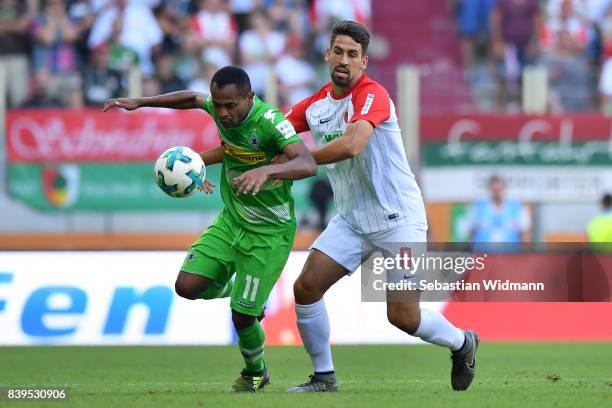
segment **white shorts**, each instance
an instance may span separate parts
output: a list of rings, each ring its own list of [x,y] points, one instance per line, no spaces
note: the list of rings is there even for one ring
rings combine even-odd
[[[385,250],[394,253],[397,243],[415,243],[427,241],[427,225],[423,224],[402,226],[391,230],[369,233],[360,233],[351,228],[341,215],[335,215],[327,227],[315,241],[309,249],[316,249],[326,254],[339,264],[348,270],[348,274],[353,273],[376,249]]]

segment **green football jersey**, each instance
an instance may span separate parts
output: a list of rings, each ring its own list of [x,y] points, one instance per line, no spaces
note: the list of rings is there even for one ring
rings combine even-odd
[[[291,229],[295,229],[296,223],[294,211],[294,202],[291,193],[292,181],[284,180],[277,185],[273,185],[273,180],[268,180],[256,195],[248,194],[236,195],[236,190],[232,184],[233,179],[247,171],[270,163],[273,157],[281,153],[283,148],[289,144],[302,141],[295,131],[292,125],[277,107],[265,103],[255,96],[252,108],[246,119],[240,124],[231,128],[224,128],[218,120],[210,96],[204,101],[203,108],[214,118],[222,143],[224,153],[220,192],[225,207],[223,211],[245,228],[253,231],[272,234]]]

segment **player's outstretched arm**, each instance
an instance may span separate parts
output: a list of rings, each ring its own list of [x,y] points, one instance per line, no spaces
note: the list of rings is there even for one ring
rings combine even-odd
[[[177,109],[202,109],[205,98],[203,94],[192,91],[178,91],[151,97],[131,98],[116,98],[107,100],[101,109],[105,112],[112,108],[122,108],[128,110],[135,110],[142,107],[159,107]]]
[[[317,164],[323,165],[333,163],[352,158],[360,154],[364,149],[367,144],[368,140],[374,129],[374,126],[368,120],[360,119],[348,125],[342,136],[329,143],[314,149],[312,154]]]
[[[255,195],[266,181],[271,178],[278,179],[288,179],[292,180],[305,178],[316,175],[317,169],[316,164],[309,150],[301,143],[291,143],[283,148],[284,155],[290,160],[281,164],[272,164],[260,167],[246,172],[233,180],[233,185],[237,188],[236,195],[251,193]]]

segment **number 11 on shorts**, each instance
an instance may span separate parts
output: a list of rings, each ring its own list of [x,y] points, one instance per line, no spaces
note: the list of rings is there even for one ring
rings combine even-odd
[[[248,300],[251,302],[255,302],[256,295],[258,288],[259,282],[259,278],[254,278],[250,275],[246,274],[246,284],[245,289],[243,293],[243,299]],[[251,289],[251,282],[253,285],[250,297],[250,299],[247,299],[249,294],[249,292]]]

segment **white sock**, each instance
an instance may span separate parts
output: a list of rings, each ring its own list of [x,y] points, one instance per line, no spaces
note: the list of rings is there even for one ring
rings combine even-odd
[[[463,331],[453,326],[440,312],[422,308],[420,310],[420,324],[414,336],[418,337],[427,342],[438,345],[447,347],[454,351],[459,350],[463,345],[465,338]]]
[[[309,305],[304,305],[296,304],[295,307],[297,318],[297,324],[305,348],[311,359],[315,372],[325,372],[334,371],[331,352],[330,341],[330,323],[323,298],[317,302]]]

